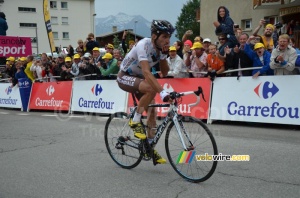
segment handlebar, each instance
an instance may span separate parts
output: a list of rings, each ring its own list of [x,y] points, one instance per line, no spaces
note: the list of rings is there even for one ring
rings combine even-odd
[[[196,102],[188,105],[189,107],[196,106],[198,103],[199,105],[200,99],[200,95],[202,95],[202,99],[206,102],[203,91],[202,86],[201,88],[199,85],[198,90],[194,91],[182,92],[181,93],[173,92],[170,93],[170,98],[173,100],[179,98],[183,96],[195,94],[197,98]]]

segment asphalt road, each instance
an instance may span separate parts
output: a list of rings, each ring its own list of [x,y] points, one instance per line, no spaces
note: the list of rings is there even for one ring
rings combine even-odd
[[[122,169],[113,162],[106,151],[103,134],[104,125],[107,118],[103,117],[86,115],[62,116],[56,116],[51,112],[36,112],[24,113],[14,110],[0,109],[0,198],[58,197],[67,198],[82,197],[86,198],[107,197],[186,197],[220,197],[224,198],[241,197],[300,197],[300,132],[299,127],[274,125],[258,125],[242,123],[217,123],[209,126],[215,137],[219,152],[225,154],[246,154],[251,156],[250,162],[219,162],[215,173],[210,179],[202,183],[195,184],[186,181],[176,174],[170,164],[153,166],[152,162],[143,161],[140,165],[131,170]],[[157,147],[160,154],[167,158],[164,149],[164,142],[162,138]]]

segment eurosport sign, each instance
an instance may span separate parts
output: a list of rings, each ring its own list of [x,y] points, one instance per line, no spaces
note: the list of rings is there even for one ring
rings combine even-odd
[[[13,108],[22,108],[22,106],[19,89],[18,86],[11,87],[12,84],[10,83],[0,83],[0,107]]]
[[[31,38],[29,37],[23,37],[5,36],[0,36],[0,57],[10,57],[8,56],[18,57],[32,55]]]
[[[68,81],[64,82],[49,82],[37,83],[33,83],[29,105],[29,109],[50,110],[68,111],[70,107],[71,96],[72,88],[72,81]]]
[[[300,76],[294,75],[287,76],[262,76],[252,80],[252,77],[241,77],[238,81],[236,77],[217,78],[214,83],[212,98],[210,120],[222,120],[243,121],[269,123],[288,124],[300,125],[300,105],[299,101],[300,89]]]
[[[74,81],[73,88],[73,93],[72,100],[71,111],[87,112],[102,113],[108,113],[123,112],[126,110],[127,94],[119,88],[115,80],[97,80],[93,81]]]

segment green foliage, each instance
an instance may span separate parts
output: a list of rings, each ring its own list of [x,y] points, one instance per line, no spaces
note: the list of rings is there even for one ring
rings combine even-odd
[[[116,35],[112,35],[114,36],[113,41],[114,48],[119,48],[119,46],[121,42],[119,39],[117,34],[114,34]]]
[[[190,0],[185,4],[181,10],[181,14],[180,15],[177,19],[176,26],[177,34],[175,35],[180,41],[182,37],[187,30],[192,30],[193,32],[192,38],[188,38],[190,39],[194,39],[195,37],[200,35],[200,24],[196,19],[196,13],[197,9],[199,9],[201,0]]]

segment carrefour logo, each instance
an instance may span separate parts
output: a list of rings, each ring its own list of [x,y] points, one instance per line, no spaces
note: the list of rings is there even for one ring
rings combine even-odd
[[[263,83],[261,83],[255,87],[254,91],[258,97],[265,99],[270,99],[272,98],[273,100],[269,100],[264,103],[263,104],[261,100],[259,104],[252,105],[254,104],[243,103],[241,104],[236,101],[232,101],[228,104],[227,109],[228,114],[231,115],[235,116],[235,115],[239,116],[252,117],[261,117],[278,118],[282,118],[299,119],[300,115],[300,112],[298,107],[288,106],[283,105],[276,101],[275,101],[274,97],[279,91],[279,89],[274,83],[267,81]]]
[[[269,99],[271,98],[278,93],[279,89],[278,88],[274,83],[267,81],[263,83],[261,83],[257,86],[255,87],[254,91],[258,96],[263,98],[265,99]]]
[[[46,90],[47,95],[50,96],[55,92],[55,90],[53,86],[51,84]]]
[[[97,84],[93,86],[91,90],[94,95],[96,96],[100,95],[103,90],[101,86],[102,85]]]
[[[9,86],[5,89],[5,93],[8,95],[12,92],[12,88]]]

